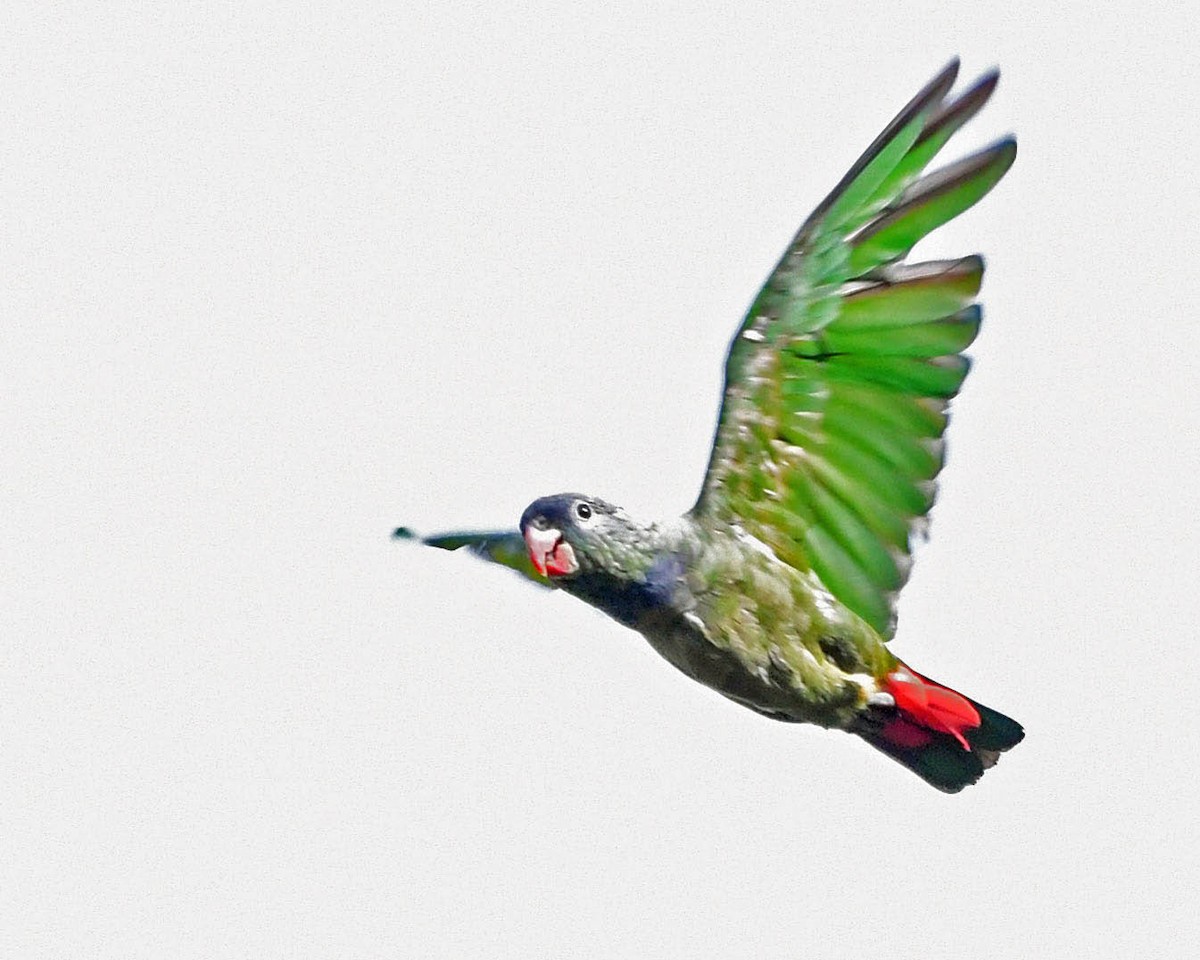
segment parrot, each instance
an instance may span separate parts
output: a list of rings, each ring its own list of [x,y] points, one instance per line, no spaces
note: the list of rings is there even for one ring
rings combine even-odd
[[[803,223],[748,309],[728,348],[714,441],[698,500],[682,517],[645,523],[599,497],[565,492],[533,500],[514,529],[420,536],[402,526],[392,536],[447,550],[462,549],[578,598],[638,633],[673,667],[730,700],[773,720],[839,729],[861,738],[941,791],[953,794],[974,783],[1025,735],[1020,723],[910,668],[887,647],[896,632],[896,596],[909,577],[914,542],[924,536],[943,460],[948,407],[969,372],[965,351],[980,330],[981,256],[908,262],[914,244],[979,201],[1001,180],[1016,158],[1016,140],[1010,135],[930,173],[925,170],[949,139],[987,103],[999,80],[995,68],[952,97],[960,63],[955,57],[899,112]]]

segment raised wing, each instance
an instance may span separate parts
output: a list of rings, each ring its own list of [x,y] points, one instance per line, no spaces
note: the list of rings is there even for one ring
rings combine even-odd
[[[840,601],[889,638],[894,631],[894,595],[908,578],[913,533],[931,507],[941,466],[947,405],[966,377],[969,362],[961,353],[979,332],[980,308],[975,302],[984,267],[980,257],[912,264],[902,262],[919,239],[976,203],[999,181],[1015,159],[1016,145],[1011,137],[924,177],[921,173],[950,136],[985,105],[999,77],[992,71],[957,98],[947,99],[959,66],[954,60],[901,111],[803,225],[750,308],[728,351],[724,396],[712,454],[695,516],[738,525],[796,568],[813,571]]]
[[[415,540],[426,545],[450,551],[464,549],[485,560],[508,567],[541,586],[552,587],[552,583],[535,569],[531,561],[523,538],[519,531],[460,532],[421,537],[404,526],[393,531],[393,538]]]

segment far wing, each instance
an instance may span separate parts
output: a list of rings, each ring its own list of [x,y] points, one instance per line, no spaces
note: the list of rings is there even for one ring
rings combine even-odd
[[[393,533],[393,538],[415,540],[429,546],[452,551],[464,548],[482,559],[508,567],[541,586],[552,587],[551,582],[536,571],[531,561],[523,538],[518,531],[463,532],[445,533],[422,538],[407,528],[399,527]]]
[[[924,177],[922,171],[953,133],[986,103],[998,78],[991,72],[959,97],[947,99],[959,66],[955,60],[922,91],[897,116],[807,220],[758,295],[732,342],[726,362],[725,391],[710,463],[694,516],[735,524],[796,568],[814,571],[833,594],[887,638],[894,632],[894,597],[909,575],[912,535],[934,502],[936,477],[942,466],[947,403],[958,392],[970,365],[962,353],[979,332],[980,308],[975,302],[984,268],[980,257],[915,264],[902,262],[919,239],[976,203],[999,181],[1015,159],[1016,143],[1010,138]]]

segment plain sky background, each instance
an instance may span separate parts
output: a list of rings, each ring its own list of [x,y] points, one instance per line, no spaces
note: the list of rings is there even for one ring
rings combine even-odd
[[[0,386],[2,509],[9,534],[0,564],[0,952],[3,957],[940,958],[1192,956],[1197,943],[1198,446],[1197,17],[1185,4],[616,4],[17,5],[0,37]],[[639,637],[565,596],[537,591],[502,569],[389,541],[389,530],[512,525],[536,495],[582,488],[649,518],[684,511],[696,495],[715,417],[724,348],[738,318],[798,224],[899,107],[955,52],[967,80],[996,63],[1004,72],[995,100],[943,155],[952,158],[1011,130],[1021,142],[1017,166],[986,201],[917,251],[928,256],[986,253],[985,325],[953,420],[941,498],[901,607],[896,651],[915,666],[1022,720],[1029,737],[978,785],[945,797],[854,739],[763,720],[674,673]]]

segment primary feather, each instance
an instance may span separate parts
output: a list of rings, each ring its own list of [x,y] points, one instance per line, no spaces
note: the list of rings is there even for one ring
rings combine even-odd
[[[916,180],[953,132],[982,107],[996,85],[996,73],[987,75],[957,99],[945,100],[958,68],[953,62],[904,108],[803,225],[753,303],[728,350],[724,399],[703,491],[693,513],[700,519],[733,522],[770,545],[783,560],[798,569],[813,570],[840,601],[889,638],[895,629],[894,597],[909,575],[912,533],[933,504],[936,476],[942,465],[946,405],[960,387],[970,365],[961,354],[978,332],[981,312],[973,303],[983,276],[980,257],[913,265],[898,263],[921,237],[982,198],[1012,164],[1016,145],[1009,139],[940,171]]]

